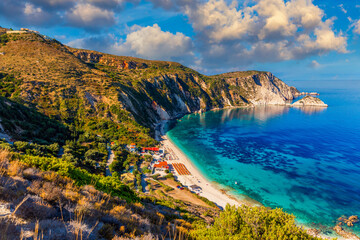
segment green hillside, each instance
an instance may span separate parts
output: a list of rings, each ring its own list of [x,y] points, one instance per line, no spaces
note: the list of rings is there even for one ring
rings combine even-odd
[[[11,136],[15,141],[12,145],[0,139],[0,203],[3,207],[0,213],[1,239],[224,239],[316,239],[295,224],[294,217],[285,213],[279,209],[273,210],[255,207],[227,207],[223,212],[213,203],[185,189],[182,193],[190,200],[180,200],[176,198],[174,185],[178,185],[171,173],[163,177],[154,175],[144,178],[149,172],[149,158],[132,153],[126,148],[127,144],[134,143],[139,147],[152,147],[160,145],[154,138],[156,126],[163,120],[172,119],[190,113],[231,106],[250,106],[254,100],[261,99],[258,93],[259,87],[271,93],[276,100],[295,97],[297,90],[288,86],[270,73],[253,71],[206,76],[178,63],[163,61],[153,61],[130,57],[124,57],[68,47],[55,40],[36,33],[6,34],[3,30],[0,34],[0,114],[1,132]],[[115,161],[110,165],[111,175],[106,174],[110,145]],[[143,179],[149,190],[142,188]]]

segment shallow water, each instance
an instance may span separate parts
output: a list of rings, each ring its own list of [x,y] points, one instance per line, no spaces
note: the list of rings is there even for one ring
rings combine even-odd
[[[311,107],[300,109],[286,107],[272,106],[238,109],[229,109],[185,116],[178,122],[174,128],[167,132],[168,137],[190,158],[195,165],[208,179],[233,188],[234,194],[244,194],[270,207],[279,207],[296,216],[298,221],[313,226],[333,227],[336,219],[343,215],[360,215],[360,86],[344,88],[343,84],[341,87],[320,88],[321,98],[325,103],[329,104],[329,108],[315,108]],[[352,228],[356,233],[360,233],[360,227]]]

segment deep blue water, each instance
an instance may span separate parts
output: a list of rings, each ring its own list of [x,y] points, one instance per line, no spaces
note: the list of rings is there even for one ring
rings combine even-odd
[[[330,106],[326,108],[307,108],[301,109],[273,106],[215,111],[202,114],[194,114],[183,117],[166,135],[192,160],[194,164],[208,179],[232,188],[234,194],[249,196],[266,206],[283,208],[286,212],[293,213],[299,222],[310,225],[332,227],[335,223],[336,219],[343,215],[360,215],[360,83],[355,81],[354,84],[319,84],[314,88],[306,88],[306,82],[297,82],[304,87],[299,90],[314,90],[321,93],[320,98]],[[352,228],[356,233],[360,233],[360,227]]]

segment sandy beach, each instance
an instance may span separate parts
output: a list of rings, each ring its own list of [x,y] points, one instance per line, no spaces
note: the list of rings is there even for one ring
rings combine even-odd
[[[180,175],[174,170],[174,174],[176,177],[183,185],[188,187],[192,185],[196,185],[201,187],[202,189],[200,196],[202,196],[217,204],[220,207],[225,208],[226,204],[234,205],[238,206],[244,203],[230,196],[214,186],[215,185],[203,177],[201,173],[196,169],[188,158],[171,142],[166,135],[162,137],[163,141],[161,141],[165,148],[171,149],[171,150],[175,156],[175,160],[170,160],[169,163],[170,164],[173,162],[183,163],[189,171],[190,171],[191,175]]]
[[[171,155],[173,160],[168,161],[169,164],[176,163],[180,163],[184,164],[189,171],[190,171],[191,175],[180,175],[173,169],[173,173],[176,177],[183,185],[188,187],[192,185],[196,185],[201,187],[202,191],[199,195],[204,197],[213,202],[220,207],[224,209],[227,204],[239,206],[242,204],[251,204],[247,201],[242,201],[228,194],[213,183],[203,177],[203,176],[187,157],[164,133],[163,128],[167,121],[163,121],[158,127],[156,135],[156,138],[161,141],[164,148],[168,150]]]

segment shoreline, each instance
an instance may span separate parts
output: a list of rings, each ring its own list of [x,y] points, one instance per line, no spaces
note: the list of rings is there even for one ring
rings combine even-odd
[[[160,141],[164,148],[170,150],[176,159],[168,161],[169,164],[175,163],[180,163],[184,164],[189,171],[190,171],[191,175],[180,175],[174,170],[172,171],[177,180],[183,185],[186,186],[197,185],[201,187],[202,189],[200,196],[204,197],[213,202],[220,208],[224,209],[227,204],[238,206],[243,204],[248,205],[255,206],[255,200],[252,202],[245,200],[238,199],[237,197],[229,194],[227,189],[220,187],[218,183],[215,183],[205,178],[202,173],[198,170],[187,156],[183,153],[179,147],[170,140],[164,131],[164,126],[169,121],[165,120],[158,125],[155,135],[155,138]]]
[[[174,170],[172,171],[177,181],[181,182],[185,186],[190,186],[194,184],[199,186],[203,189],[199,195],[206,198],[211,201],[215,203],[220,209],[224,209],[227,204],[231,205],[240,206],[244,204],[248,206],[263,206],[262,204],[256,201],[245,195],[244,194],[244,199],[239,199],[240,195],[233,195],[228,193],[230,189],[222,186],[216,182],[208,180],[192,162],[180,148],[168,137],[164,131],[164,127],[168,120],[163,120],[158,126],[155,132],[155,136],[156,140],[160,141],[164,148],[170,150],[172,155],[177,159],[168,161],[169,164],[176,163],[183,163],[189,171],[190,171],[191,175],[180,175]],[[346,238],[343,236],[333,236],[325,235],[324,232],[316,235],[323,239],[332,239],[335,237],[339,240],[355,240],[352,238]],[[315,236],[314,229],[304,224],[297,223],[298,226],[306,230],[310,235]]]
[[[189,171],[190,171],[191,175],[179,175],[175,170],[173,173],[177,180],[183,184],[183,185],[188,187],[192,185],[199,185],[202,189],[200,196],[204,197],[213,202],[219,207],[224,209],[227,204],[239,206],[243,204],[249,205],[249,202],[238,199],[234,196],[229,195],[226,190],[221,188],[217,186],[212,182],[205,178],[200,172],[193,164],[191,161],[166,135],[161,135],[161,141],[165,148],[171,149],[173,153],[177,158],[176,160],[172,160],[168,161],[170,165],[172,162],[183,163]]]

